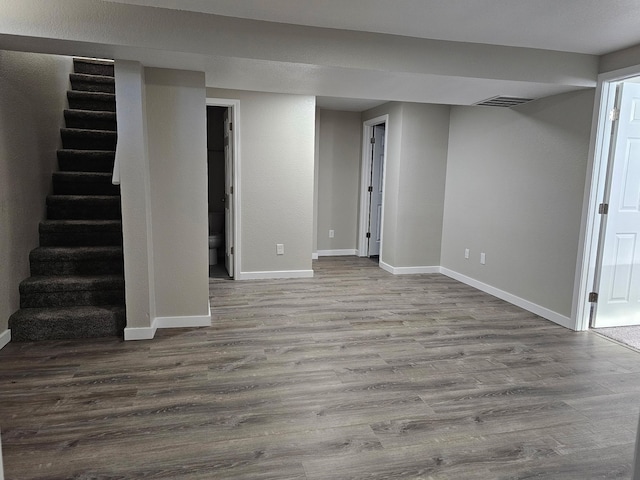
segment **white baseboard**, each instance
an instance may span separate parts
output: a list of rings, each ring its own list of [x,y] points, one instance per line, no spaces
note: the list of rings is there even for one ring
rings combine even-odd
[[[239,272],[234,279],[238,280],[250,280],[273,279],[302,278],[313,278],[313,270],[292,270],[290,271],[268,271],[246,272]]]
[[[153,339],[158,328],[179,328],[202,327],[211,326],[211,308],[209,304],[208,311],[208,315],[200,316],[185,316],[163,317],[156,317],[150,327],[139,327],[125,328],[124,335],[125,341],[134,340],[148,340]]]
[[[352,256],[356,255],[357,251],[358,250],[352,249],[338,249],[334,250],[320,250],[316,253],[319,257],[326,256]]]
[[[517,296],[459,273],[440,266],[440,273],[489,294],[508,302],[555,323],[568,329],[575,330],[575,322],[570,318]]]
[[[10,342],[11,338],[11,331],[9,328],[0,334],[0,350],[3,348]]]
[[[386,271],[395,275],[418,274],[425,274],[440,273],[440,266],[425,266],[403,267],[394,267],[382,261],[379,261],[379,266]]]
[[[313,252],[315,253],[312,253],[312,260],[317,260],[318,258],[319,257],[317,252]]]

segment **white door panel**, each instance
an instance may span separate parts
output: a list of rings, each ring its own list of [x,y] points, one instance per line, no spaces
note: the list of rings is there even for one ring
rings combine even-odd
[[[608,213],[604,220],[601,246],[600,269],[598,288],[599,295],[593,327],[603,327],[633,325],[640,324],[640,220],[640,84],[624,83],[619,85],[618,98],[619,117],[616,123],[610,158],[612,163],[609,172],[610,184]]]

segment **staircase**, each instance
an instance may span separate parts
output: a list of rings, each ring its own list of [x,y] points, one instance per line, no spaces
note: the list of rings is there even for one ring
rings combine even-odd
[[[74,72],[70,76],[72,90],[67,92],[69,107],[64,113],[66,128],[61,129],[62,149],[58,151],[59,171],[53,174],[53,193],[46,198],[47,220],[39,225],[40,245],[30,253],[31,277],[20,283],[20,309],[9,318],[12,341],[26,341],[113,336],[122,335],[125,323],[122,231],[119,187],[111,184],[117,136],[116,129],[114,69],[112,62],[74,58]]]

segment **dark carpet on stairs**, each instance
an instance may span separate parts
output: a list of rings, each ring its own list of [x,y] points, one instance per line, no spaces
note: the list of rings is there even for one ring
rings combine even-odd
[[[113,62],[87,59],[74,59],[74,72],[70,74],[71,89],[67,94],[69,108],[64,110],[65,128],[61,129],[62,149],[58,151],[59,171],[52,175],[53,192],[46,199],[47,219],[39,225],[40,245],[29,254],[31,276],[19,284],[21,310],[10,316],[9,325],[13,341],[27,341],[114,336],[122,335],[125,323],[122,233],[120,194],[119,187],[111,184],[117,138],[114,69]]]

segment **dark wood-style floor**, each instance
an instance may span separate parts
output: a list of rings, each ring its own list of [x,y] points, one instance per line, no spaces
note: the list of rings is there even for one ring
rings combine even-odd
[[[116,340],[70,341],[7,345],[0,353],[0,424],[7,480],[22,479],[331,479],[629,479],[640,403],[640,354],[590,332],[575,333],[441,275],[391,276],[366,258],[323,258],[314,263],[315,279],[237,282],[211,279],[212,328],[161,330],[152,342],[125,342]]]

